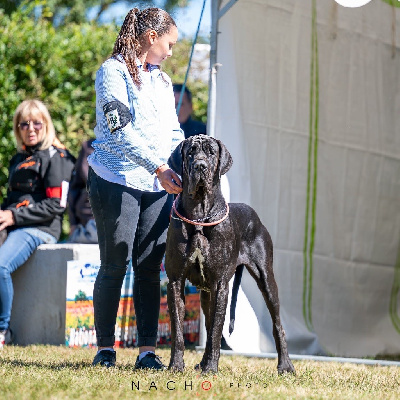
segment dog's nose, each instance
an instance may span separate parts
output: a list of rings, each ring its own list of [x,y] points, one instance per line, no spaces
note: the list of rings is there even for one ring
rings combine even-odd
[[[194,169],[197,171],[201,172],[207,169],[207,165],[205,161],[201,160],[199,161],[197,161],[194,165]]]

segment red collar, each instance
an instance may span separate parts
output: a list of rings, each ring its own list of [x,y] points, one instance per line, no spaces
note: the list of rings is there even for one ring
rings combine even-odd
[[[226,212],[224,216],[220,219],[214,222],[204,223],[206,222],[199,222],[198,220],[194,221],[195,220],[190,220],[184,217],[177,211],[176,207],[176,203],[179,197],[179,193],[178,195],[173,202],[172,208],[173,212],[183,221],[193,225],[202,226],[213,226],[217,225],[222,222],[228,217],[229,213],[229,207],[228,203],[225,202],[226,208]],[[206,217],[208,218],[203,218],[205,219],[212,218],[210,217]],[[172,213],[171,211],[171,215],[172,217]],[[216,214],[217,215],[221,213]]]

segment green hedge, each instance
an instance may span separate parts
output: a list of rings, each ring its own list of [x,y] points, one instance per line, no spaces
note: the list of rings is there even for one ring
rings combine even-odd
[[[0,154],[0,201],[5,196],[9,160],[15,152],[15,142],[12,130],[12,118],[18,104],[26,98],[37,98],[43,101],[48,107],[60,139],[74,155],[78,154],[82,141],[92,136],[95,122],[95,96],[94,85],[95,73],[99,66],[111,53],[119,28],[111,24],[100,25],[88,23],[67,25],[55,28],[48,20],[31,18],[32,10],[28,8],[18,10],[9,17],[0,12],[0,111],[1,131]],[[182,82],[185,74],[191,42],[182,40],[174,48],[174,57],[166,62],[164,69],[175,82]],[[193,89],[195,116],[205,122],[206,116],[207,86],[201,82],[189,82],[189,86]]]

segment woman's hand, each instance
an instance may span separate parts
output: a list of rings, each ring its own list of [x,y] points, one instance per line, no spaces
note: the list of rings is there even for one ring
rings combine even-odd
[[[179,194],[182,190],[181,185],[181,181],[179,177],[173,170],[168,167],[168,165],[164,164],[157,169],[156,174],[159,181],[162,187],[170,194]]]
[[[4,229],[9,226],[11,226],[15,224],[15,222],[13,214],[10,210],[0,210],[0,231]]]

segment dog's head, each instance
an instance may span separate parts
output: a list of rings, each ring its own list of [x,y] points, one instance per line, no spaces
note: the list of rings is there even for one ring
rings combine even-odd
[[[168,161],[169,166],[182,177],[183,185],[183,189],[193,198],[198,194],[207,193],[211,193],[213,187],[219,182],[221,175],[225,174],[230,168],[233,162],[230,154],[222,142],[206,135],[199,135],[190,137],[182,142],[177,147],[171,155]]]

